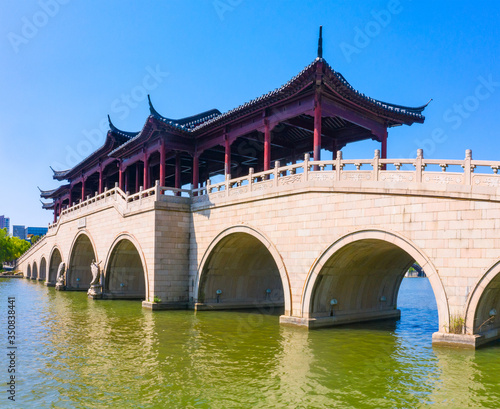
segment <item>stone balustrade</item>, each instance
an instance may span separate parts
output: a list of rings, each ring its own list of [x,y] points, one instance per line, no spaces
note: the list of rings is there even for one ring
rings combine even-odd
[[[316,181],[347,182],[383,182],[387,184],[394,183],[396,187],[402,184],[447,185],[482,186],[490,188],[500,188],[500,176],[498,172],[500,161],[490,161],[472,160],[471,150],[467,150],[465,160],[459,160],[424,159],[423,151],[419,149],[416,159],[381,159],[379,150],[375,151],[374,159],[365,160],[349,160],[343,159],[341,150],[337,152],[337,159],[331,160],[311,161],[309,154],[306,154],[303,162],[282,167],[277,160],[273,170],[255,173],[251,167],[247,176],[231,179],[229,175],[224,182],[212,184],[208,180],[206,186],[192,190],[193,203],[210,201],[251,192],[266,191],[272,188],[300,183]]]
[[[399,184],[404,183],[419,183],[433,185],[452,185],[483,186],[491,188],[500,188],[500,161],[473,160],[471,151],[467,149],[465,160],[424,159],[423,152],[420,148],[415,159],[381,159],[379,150],[375,150],[373,159],[343,159],[341,150],[337,152],[337,158],[333,160],[312,161],[307,153],[303,162],[285,166],[281,166],[277,160],[273,170],[255,173],[251,167],[248,175],[237,178],[226,177],[225,181],[213,184],[208,180],[205,186],[195,189],[178,189],[159,185],[157,181],[154,187],[131,194],[121,190],[118,186],[95,195],[62,210],[60,218],[88,210],[93,212],[100,204],[107,204],[111,201],[121,202],[125,211],[133,204],[140,206],[143,200],[152,197],[160,201],[169,201],[179,197],[189,198],[195,203],[210,201],[252,192],[265,192],[275,187],[314,181],[349,182],[382,182]],[[49,225],[49,232],[58,225],[59,221]],[[451,166],[456,171],[448,171]]]

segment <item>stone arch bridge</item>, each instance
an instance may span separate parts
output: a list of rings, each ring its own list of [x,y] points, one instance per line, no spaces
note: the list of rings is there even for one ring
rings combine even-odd
[[[284,310],[279,322],[311,328],[400,316],[396,303],[400,283],[406,271],[416,261],[424,270],[435,294],[439,316],[439,330],[433,336],[433,342],[476,347],[499,337],[500,285],[500,162],[474,161],[469,150],[464,160],[425,160],[420,150],[416,159],[381,159],[377,150],[374,158],[366,160],[345,160],[339,151],[335,161],[311,161],[307,154],[302,162],[257,173],[213,184],[209,181],[199,189],[184,190],[158,186],[129,195],[116,187],[65,209],[46,235],[18,260],[17,267],[26,277],[54,285],[59,264],[65,262],[67,290],[88,290],[91,279],[90,265],[93,260],[101,264],[103,297],[141,299],[144,307],[155,309],[186,308],[205,310],[281,306]]]

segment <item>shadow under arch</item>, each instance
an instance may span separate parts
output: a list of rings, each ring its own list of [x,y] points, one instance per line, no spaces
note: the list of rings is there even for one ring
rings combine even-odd
[[[36,280],[38,279],[38,270],[36,261],[34,261],[33,264],[32,270],[32,274],[31,279]]]
[[[60,264],[63,260],[62,258],[62,254],[58,246],[54,246],[51,251],[49,255],[49,265],[47,279],[47,285],[54,286],[57,278],[57,274],[58,268]]]
[[[310,327],[317,326],[329,326],[343,323],[365,321],[399,315],[396,309],[396,302],[400,284],[407,269],[416,261],[426,273],[435,296],[438,310],[439,322],[439,332],[444,332],[449,325],[449,307],[445,291],[437,271],[427,256],[414,244],[407,239],[393,232],[374,229],[369,229],[349,233],[338,239],[325,250],[312,266],[305,283],[301,303],[302,316]]]
[[[45,281],[46,279],[47,266],[46,257],[44,256],[43,255],[40,261],[40,267],[38,279],[40,281]]]
[[[66,289],[69,290],[81,291],[89,289],[92,278],[91,268],[90,267],[93,260],[97,261],[94,243],[88,231],[82,229],[75,237],[71,246],[68,264],[66,267]]]
[[[284,315],[290,315],[292,310],[291,292],[288,274],[281,256],[272,242],[263,233],[252,227],[245,225],[239,225],[223,229],[212,241],[206,250],[198,267],[194,289],[195,309],[205,309],[256,308],[267,305],[274,306],[284,306]],[[217,303],[217,289],[223,290],[220,296],[221,303]],[[230,274],[235,271],[239,273]]]
[[[32,270],[31,271],[31,266],[29,263],[27,266],[27,271],[26,278],[31,278]]]
[[[149,300],[149,284],[147,267],[142,249],[139,243],[134,237],[127,233],[121,233],[114,240],[109,249],[103,270],[104,278],[104,285],[103,298],[126,299],[134,299]]]
[[[500,316],[497,315],[500,313],[500,259],[486,270],[485,274],[477,281],[469,295],[466,303],[465,316],[465,333],[471,335],[477,334],[486,336],[489,342],[500,337],[499,333],[500,325]],[[493,315],[489,312],[496,312]]]

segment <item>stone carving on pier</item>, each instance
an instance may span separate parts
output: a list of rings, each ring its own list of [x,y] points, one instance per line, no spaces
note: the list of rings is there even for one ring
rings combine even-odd
[[[102,296],[102,287],[100,283],[100,269],[99,265],[100,263],[101,262],[97,263],[93,260],[90,266],[92,275],[92,279],[88,293],[89,298],[94,298],[92,299],[101,298]]]
[[[66,289],[65,280],[65,263],[61,262],[59,265],[56,278],[56,282],[55,289],[60,291],[64,291]]]

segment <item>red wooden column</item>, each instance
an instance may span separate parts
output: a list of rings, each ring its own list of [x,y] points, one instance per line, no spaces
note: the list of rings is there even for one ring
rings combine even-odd
[[[332,145],[331,149],[332,151],[332,160],[334,160],[338,157],[337,156],[338,147],[336,139],[332,139]]]
[[[72,184],[70,184],[69,191],[69,202],[68,207],[71,207],[72,205]]]
[[[122,164],[120,160],[118,167],[119,165],[119,179],[118,186],[120,189],[124,190],[123,181],[123,175]]]
[[[143,182],[143,186],[144,190],[148,189],[149,187],[149,165],[147,153],[146,151],[144,154],[144,163]]]
[[[99,179],[98,192],[100,195],[103,191],[103,172],[101,164],[99,167]]]
[[[160,186],[165,186],[165,181],[166,171],[165,167],[166,155],[166,149],[164,140],[162,139],[160,147],[160,182],[159,180]]]
[[[178,152],[176,152],[175,163],[175,188],[180,189],[181,187],[181,160],[180,153]]]
[[[385,131],[382,136],[381,139],[381,159],[386,159],[387,157],[387,140],[388,136],[387,129],[385,129]],[[386,170],[386,164],[382,165],[381,170]]]
[[[225,176],[230,175],[231,173],[231,145],[229,141],[229,137],[226,133],[224,137],[225,141]]]
[[[135,192],[138,192],[139,190],[140,185],[139,184],[139,167],[137,162],[135,165],[135,168],[136,172],[135,175],[136,175]]]
[[[58,201],[54,206],[54,218],[53,223],[55,224],[57,222],[58,210]]]
[[[271,154],[271,134],[269,121],[266,119],[264,119],[264,171],[266,171],[270,170]]]
[[[386,159],[387,157],[387,142],[388,136],[387,129],[385,129],[385,131],[383,135],[381,137],[381,157],[382,159]]]
[[[199,155],[198,153],[194,153],[193,158],[193,166],[192,170],[193,182],[193,189],[198,189],[199,187]]]
[[[125,168],[124,173],[124,179],[125,177],[124,184],[124,189],[123,189],[126,193],[129,189],[128,190],[129,180],[129,175],[128,168]]]
[[[317,88],[315,93],[314,112],[314,142],[313,157],[315,161],[321,160],[321,141],[322,123],[321,96],[320,90],[321,89]]]
[[[81,199],[82,203],[85,199],[85,179],[82,175],[82,184]]]

